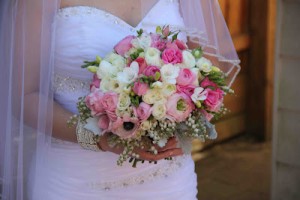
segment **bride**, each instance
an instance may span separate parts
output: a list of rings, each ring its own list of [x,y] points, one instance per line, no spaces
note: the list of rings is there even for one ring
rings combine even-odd
[[[239,61],[218,4],[217,0],[127,0],[123,1],[91,0],[17,0],[11,1],[5,0],[0,6],[1,16],[0,55],[1,75],[0,124],[2,128],[0,145],[2,199],[72,200],[125,199],[180,199],[189,200],[196,199],[197,191],[197,180],[191,155],[183,155],[175,140],[171,141],[155,155],[139,149],[135,149],[144,160],[159,161],[155,164],[146,162],[134,168],[128,163],[118,166],[116,162],[121,149],[110,147],[107,141],[109,136],[103,135],[93,151],[84,149],[78,144],[75,128],[67,128],[66,121],[76,112],[76,102],[78,97],[86,95],[89,90],[91,76],[80,67],[85,60],[93,60],[95,55],[104,56],[112,50],[115,44],[127,35],[131,35],[141,28],[147,31],[155,31],[155,26],[167,24],[183,32],[178,36],[191,46],[202,45],[207,55],[228,74],[230,86],[239,69]],[[163,159],[171,156],[174,157],[171,161]]]

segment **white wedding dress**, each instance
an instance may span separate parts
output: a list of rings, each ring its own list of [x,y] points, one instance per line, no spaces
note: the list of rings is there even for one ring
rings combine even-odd
[[[137,168],[132,168],[131,164],[126,163],[122,166],[117,166],[118,155],[107,152],[95,152],[82,149],[78,144],[53,139],[52,147],[49,153],[49,163],[46,169],[50,179],[47,191],[40,191],[44,196],[43,200],[140,200],[195,200],[197,193],[197,179],[194,170],[194,163],[190,155],[176,157],[172,161],[162,160],[156,164],[139,163]],[[159,0],[138,25],[133,27],[114,15],[99,9],[83,6],[71,7],[60,9],[56,17],[55,24],[56,35],[55,40],[55,60],[54,93],[55,101],[67,109],[75,113],[78,97],[86,95],[89,90],[89,83],[92,77],[90,73],[80,67],[85,60],[94,60],[96,55],[103,56],[112,51],[114,45],[127,35],[134,34],[140,28],[155,32],[155,24],[170,24],[183,27],[183,20],[180,15],[178,0]]]

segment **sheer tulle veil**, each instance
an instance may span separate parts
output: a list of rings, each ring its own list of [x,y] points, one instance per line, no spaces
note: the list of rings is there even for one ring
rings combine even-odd
[[[47,153],[51,145],[52,121],[52,102],[53,96],[51,87],[54,64],[53,58],[55,22],[54,17],[59,8],[60,0],[1,0],[0,5],[0,129],[0,173],[1,199],[44,199],[38,196],[39,187],[47,187],[47,173],[42,166],[47,166]],[[215,64],[223,69],[228,76],[228,85],[231,85],[239,70],[239,60],[223,17],[217,0],[179,0],[181,12],[186,27],[173,27],[179,29],[188,36],[191,42],[202,45],[206,56],[213,58]],[[149,0],[142,0],[141,9],[145,14],[149,9]],[[32,186],[29,190],[28,185]]]

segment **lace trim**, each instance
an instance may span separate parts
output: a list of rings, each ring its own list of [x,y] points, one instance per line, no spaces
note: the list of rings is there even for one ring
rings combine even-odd
[[[110,182],[91,182],[87,184],[90,188],[100,190],[108,191],[113,189],[122,188],[134,185],[141,185],[147,182],[154,181],[152,180],[156,180],[159,178],[168,178],[171,174],[176,173],[179,169],[183,167],[183,165],[188,158],[188,157],[189,156],[185,155],[184,156],[178,157],[173,158],[173,160],[167,162],[166,165],[149,170],[147,173],[143,173],[137,176],[132,177],[118,181]]]
[[[72,92],[80,90],[80,91],[85,90],[83,91],[88,91],[90,86],[90,81],[82,80],[74,78],[68,77],[70,76],[65,76],[57,74],[54,75],[54,79],[53,88],[54,92]]]

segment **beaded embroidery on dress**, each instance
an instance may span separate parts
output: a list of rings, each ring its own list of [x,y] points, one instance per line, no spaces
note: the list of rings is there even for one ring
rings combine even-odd
[[[194,163],[190,155],[176,157],[172,161],[162,160],[156,164],[141,164],[136,168],[132,168],[131,164],[126,163],[121,167],[116,164],[118,156],[108,152],[95,152],[83,149],[77,144],[53,139],[51,151],[49,153],[50,165],[46,167],[50,174],[50,182],[52,191],[48,191],[45,199],[66,200],[70,199],[74,200],[123,199],[161,199],[165,200],[172,199],[179,199],[192,200],[196,199],[197,190],[196,175],[194,171]],[[94,55],[105,56],[119,40],[141,28],[151,31],[155,30],[155,26],[152,26],[153,20],[162,20],[156,22],[178,26],[184,26],[179,10],[179,2],[174,0],[160,0],[136,27],[131,26],[121,19],[100,9],[83,6],[72,7],[61,9],[56,17],[55,56],[55,72],[53,80],[54,100],[71,112],[76,113],[76,102],[78,98],[88,93],[89,87],[90,74],[80,67],[84,60],[92,60]]]

